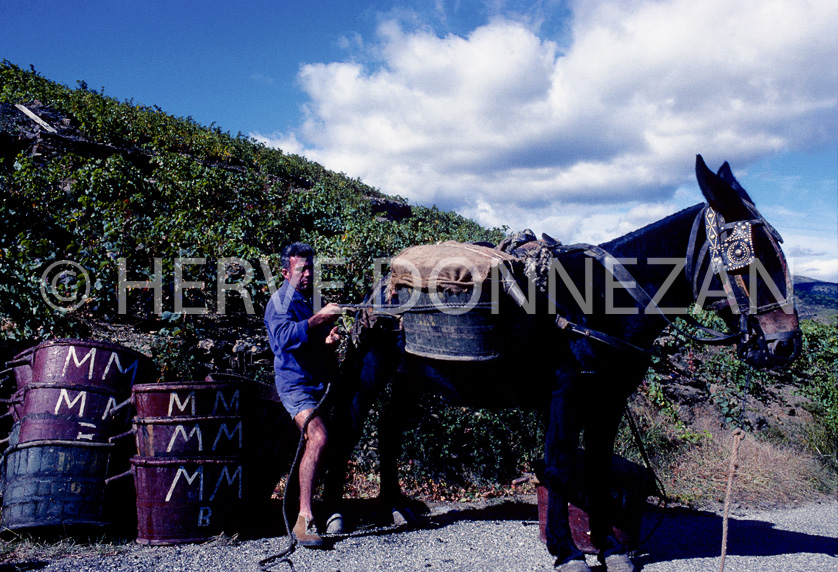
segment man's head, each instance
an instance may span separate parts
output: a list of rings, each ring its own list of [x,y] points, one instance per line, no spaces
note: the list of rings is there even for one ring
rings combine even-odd
[[[297,291],[306,296],[310,297],[313,291],[313,263],[314,251],[310,245],[300,242],[295,242],[286,247],[281,255],[282,275],[285,280],[290,282]]]

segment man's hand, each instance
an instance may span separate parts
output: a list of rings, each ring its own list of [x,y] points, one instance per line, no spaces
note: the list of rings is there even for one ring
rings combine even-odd
[[[329,303],[308,319],[309,328],[315,328],[322,325],[334,323],[344,311],[337,303]]]
[[[333,327],[329,334],[325,339],[325,344],[330,347],[339,344],[341,338],[338,332],[338,327]]]

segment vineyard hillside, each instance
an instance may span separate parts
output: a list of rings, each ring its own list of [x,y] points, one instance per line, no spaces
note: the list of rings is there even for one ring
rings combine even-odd
[[[4,60],[0,72],[0,362],[45,339],[67,337],[102,339],[120,343],[151,356],[160,368],[160,381],[201,379],[212,371],[230,371],[272,383],[272,358],[262,319],[265,304],[279,278],[281,247],[298,239],[312,244],[324,261],[321,277],[332,285],[323,293],[329,301],[358,302],[384,266],[379,262],[408,246],[447,240],[500,242],[508,229],[486,228],[455,213],[407,202],[300,156],[269,147],[249,137],[168,114],[159,107],[117,100],[80,82],[73,89]],[[790,369],[780,372],[751,372],[736,359],[734,350],[700,347],[673,331],[660,338],[652,366],[631,404],[654,465],[675,499],[692,505],[716,501],[723,488],[730,431],[741,424],[754,436],[744,453],[748,500],[793,501],[834,489],[838,435],[836,285],[798,278],[798,306],[804,319],[804,353]],[[541,454],[543,427],[538,412],[465,410],[429,402],[422,427],[407,437],[401,476],[409,489],[439,496],[506,494],[513,479],[531,470]],[[370,423],[354,460],[354,495],[374,489],[377,454],[376,428]],[[622,427],[619,453],[640,460],[628,429]],[[699,319],[712,326],[712,318],[696,310]]]

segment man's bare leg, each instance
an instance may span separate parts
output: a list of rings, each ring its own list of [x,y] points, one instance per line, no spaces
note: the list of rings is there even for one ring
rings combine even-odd
[[[306,442],[299,469],[300,501],[299,514],[309,519],[313,518],[312,499],[316,479],[321,469],[321,461],[326,447],[327,435],[325,425],[320,417],[315,415],[308,424],[306,431]],[[294,419],[300,431],[314,409],[307,409],[298,413]]]

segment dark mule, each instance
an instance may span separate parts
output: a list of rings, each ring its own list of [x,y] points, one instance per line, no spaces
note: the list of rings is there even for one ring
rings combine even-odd
[[[558,281],[554,291],[538,298],[536,312],[526,315],[517,305],[511,309],[511,320],[528,320],[527,337],[515,341],[500,357],[487,361],[452,361],[424,358],[404,351],[404,334],[386,316],[364,330],[357,354],[346,363],[360,388],[352,404],[355,434],[378,391],[392,380],[392,405],[383,412],[379,430],[381,461],[381,499],[397,503],[400,494],[396,465],[401,430],[409,416],[405,408],[417,402],[419,393],[436,393],[449,403],[483,407],[537,407],[545,411],[548,421],[544,447],[545,477],[549,493],[546,533],[547,547],[559,570],[588,570],[583,555],[574,545],[568,523],[568,489],[580,432],[584,428],[584,460],[592,538],[609,570],[634,570],[632,563],[611,535],[608,495],[613,443],[627,399],[642,380],[649,365],[653,343],[667,325],[696,300],[720,313],[733,331],[729,336],[712,331],[708,338],[715,343],[738,343],[739,357],[755,367],[781,366],[793,360],[799,351],[800,334],[792,300],[791,283],[776,231],[764,220],[725,163],[717,174],[710,172],[699,155],[696,166],[697,179],[708,204],[697,205],[599,247],[580,245],[573,247],[552,246],[557,261],[576,285],[577,292],[553,269],[551,276]],[[382,296],[380,287],[367,301]]]

